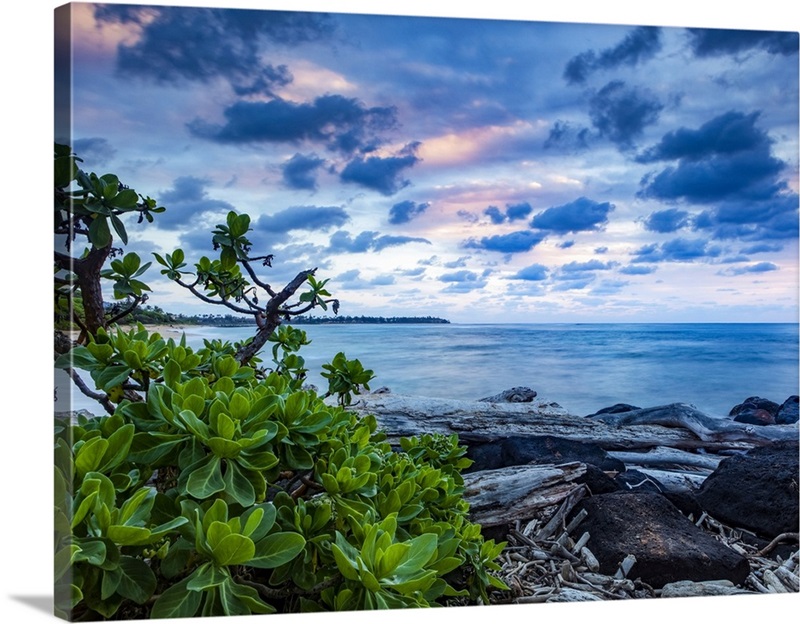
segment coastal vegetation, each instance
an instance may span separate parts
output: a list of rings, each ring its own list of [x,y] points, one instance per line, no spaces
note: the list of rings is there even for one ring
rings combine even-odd
[[[178,327],[191,326],[237,327],[253,326],[253,319],[245,316],[230,314],[187,314],[167,312],[158,306],[143,305],[136,308],[130,315],[129,320],[147,325],[173,325]],[[362,315],[354,316],[338,314],[334,316],[321,316],[301,315],[292,319],[292,325],[347,324],[449,324],[448,320],[432,316],[378,316]]]
[[[202,257],[190,267],[181,248],[147,261],[124,249],[128,240],[126,219],[151,222],[166,208],[122,184],[116,175],[85,173],[68,145],[55,145],[55,366],[67,372],[79,392],[99,402],[104,416],[58,415],[55,424],[55,611],[63,618],[83,620],[232,615],[259,613],[416,607],[489,602],[489,592],[508,587],[494,576],[504,544],[484,539],[479,525],[469,520],[461,472],[471,464],[456,435],[408,435],[392,446],[374,417],[346,409],[354,395],[367,388],[375,373],[340,351],[325,368],[329,386],[324,395],[304,387],[305,365],[299,350],[309,342],[306,333],[285,323],[318,308],[338,313],[339,303],[310,267],[281,288],[273,288],[256,270],[271,266],[272,255],[251,256],[249,216],[232,212],[210,234],[215,257]],[[141,322],[127,330],[119,326],[149,312],[157,319],[163,310],[144,307],[152,290],[144,280],[154,261],[163,275],[201,300],[254,320],[255,335],[238,343],[207,339],[199,349],[148,330]],[[76,340],[57,328],[77,326]],[[105,285],[112,291],[113,304],[104,301]],[[271,360],[261,352],[270,345]]]

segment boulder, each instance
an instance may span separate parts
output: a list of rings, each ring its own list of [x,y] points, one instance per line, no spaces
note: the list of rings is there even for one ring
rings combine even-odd
[[[625,467],[623,462],[613,458],[596,444],[549,436],[537,436],[511,435],[502,439],[486,442],[467,442],[468,447],[467,456],[474,462],[469,471],[492,470],[512,466],[531,464],[547,464],[571,462],[575,461],[596,466],[602,470],[615,471],[623,471]]]
[[[587,545],[599,562],[601,574],[614,575],[625,557],[632,554],[636,560],[628,575],[630,579],[639,579],[655,588],[679,581],[727,580],[741,586],[751,570],[747,559],[700,529],[684,516],[663,496],[648,492],[618,492],[594,496],[581,502],[574,510],[586,509],[588,515],[574,531],[579,535],[587,530],[591,536]]]
[[[731,526],[743,528],[769,539],[785,532],[797,532],[800,519],[798,498],[800,475],[798,456],[798,441],[780,442],[767,446],[755,448],[742,455],[732,456],[723,460],[715,471],[707,477],[697,495],[697,501],[709,515]]]
[[[797,423],[800,418],[798,411],[798,401],[799,397],[796,394],[788,398],[779,408],[775,416],[776,424],[792,424]]]
[[[760,397],[749,397],[741,404],[737,405],[731,409],[729,415],[734,417],[734,421],[747,424],[762,426],[776,424],[775,416],[780,407],[777,403]]]
[[[531,388],[525,387],[515,387],[492,396],[479,399],[480,402],[501,403],[529,403],[537,396],[537,392]]]

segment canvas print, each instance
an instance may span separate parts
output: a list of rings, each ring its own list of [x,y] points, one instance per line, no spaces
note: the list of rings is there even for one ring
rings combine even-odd
[[[798,592],[798,32],[698,28],[169,6],[73,3],[55,10],[54,258],[55,494],[54,550],[55,614],[83,621],[527,604],[576,602],[765,594]]]

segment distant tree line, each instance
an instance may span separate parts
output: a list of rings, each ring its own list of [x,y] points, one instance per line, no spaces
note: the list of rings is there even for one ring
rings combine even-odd
[[[167,312],[158,306],[143,305],[135,309],[131,315],[131,321],[149,325],[207,326],[228,327],[248,326],[254,324],[251,319],[239,315],[229,314],[222,315],[214,314],[187,315]],[[328,317],[309,316],[301,315],[292,319],[290,324],[297,325],[336,324],[449,324],[448,320],[432,316],[395,316],[391,317],[373,316],[351,316],[343,315]]]

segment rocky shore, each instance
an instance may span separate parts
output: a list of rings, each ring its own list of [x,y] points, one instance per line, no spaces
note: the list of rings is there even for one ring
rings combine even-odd
[[[436,399],[398,395],[384,388],[359,397],[352,410],[374,414],[392,439],[423,432],[457,433],[474,463],[465,474],[465,491],[474,520],[481,523],[487,536],[507,541],[501,575],[511,591],[494,594],[494,603],[565,602],[689,596],[800,593],[798,541],[800,469],[798,465],[798,396],[793,396],[780,403],[750,396],[732,408],[727,419],[711,418],[690,405],[674,404],[646,408],[617,404],[583,417],[570,414],[554,402],[543,400],[531,388],[513,388],[495,396],[470,401]]]

